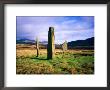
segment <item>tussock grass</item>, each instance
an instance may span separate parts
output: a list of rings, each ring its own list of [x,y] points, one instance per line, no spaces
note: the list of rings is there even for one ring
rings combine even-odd
[[[38,57],[36,57],[36,50],[33,50],[23,49],[21,50],[17,50],[16,63],[16,73],[19,74],[94,74],[94,54],[93,50],[92,52],[88,50],[84,51],[81,51],[69,50],[63,54],[61,50],[56,50],[55,56],[54,59],[50,60],[47,60],[47,56],[46,53],[47,53],[46,49],[44,49],[40,50],[40,56]]]

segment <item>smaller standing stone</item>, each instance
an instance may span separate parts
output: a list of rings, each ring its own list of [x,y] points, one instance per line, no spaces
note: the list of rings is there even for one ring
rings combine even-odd
[[[37,58],[39,55],[39,45],[38,36],[36,39],[36,44],[37,54]]]
[[[67,41],[65,41],[62,45],[63,52],[67,51]]]
[[[66,41],[62,44],[62,49],[63,51],[62,55],[63,53],[62,58],[64,58],[65,54],[65,53],[67,50],[67,41]]]

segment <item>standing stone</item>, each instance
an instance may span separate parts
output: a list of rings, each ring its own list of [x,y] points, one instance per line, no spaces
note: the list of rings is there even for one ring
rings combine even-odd
[[[62,45],[62,51],[63,49],[62,58],[64,58],[65,54],[65,53],[67,50],[67,41],[65,41]]]
[[[39,42],[37,37],[36,40],[36,44],[37,54],[37,58],[39,55]]]
[[[67,41],[65,41],[62,45],[63,52],[67,51]]]
[[[49,27],[48,35],[48,39],[47,52],[47,59],[53,59],[53,58],[55,54],[53,53],[55,53],[55,49],[54,40],[55,39],[54,32],[54,28],[53,27]]]

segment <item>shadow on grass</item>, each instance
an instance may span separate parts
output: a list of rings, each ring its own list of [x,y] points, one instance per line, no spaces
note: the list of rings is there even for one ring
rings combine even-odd
[[[32,57],[31,59],[43,60],[48,60],[50,59],[39,57]]]

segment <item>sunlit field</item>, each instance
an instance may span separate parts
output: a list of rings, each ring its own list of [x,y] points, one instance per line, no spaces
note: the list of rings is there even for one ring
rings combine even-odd
[[[36,57],[36,53],[37,53],[35,45],[28,45],[20,44],[18,45],[17,43],[16,50],[16,74],[94,74],[94,50],[67,50],[67,51],[63,53],[62,49],[55,49],[55,57],[51,60],[52,59],[48,60],[47,59],[47,49],[40,49],[40,52],[39,57]]]

